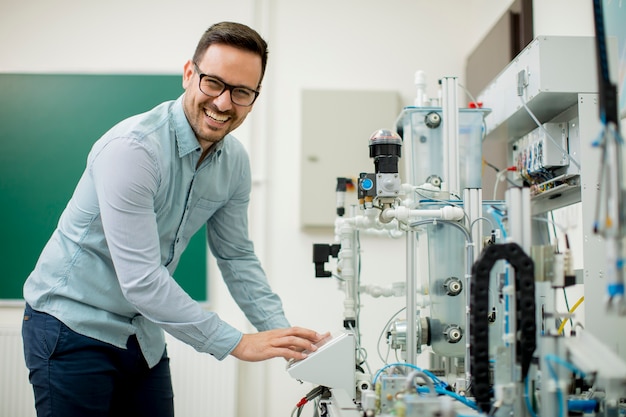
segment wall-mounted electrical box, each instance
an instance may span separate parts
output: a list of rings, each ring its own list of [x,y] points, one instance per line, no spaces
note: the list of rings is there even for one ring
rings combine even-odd
[[[524,103],[540,121],[550,120],[577,102],[579,93],[593,93],[598,91],[598,83],[595,56],[595,41],[593,37],[568,36],[540,36],[531,42],[479,95],[477,100],[493,111],[485,118],[487,135],[493,134],[500,137],[521,137],[538,126],[524,107]]]

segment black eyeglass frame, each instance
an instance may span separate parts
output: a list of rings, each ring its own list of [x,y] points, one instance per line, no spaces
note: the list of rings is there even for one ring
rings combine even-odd
[[[198,87],[201,92],[209,97],[216,98],[222,95],[224,91],[228,90],[230,94],[230,98],[232,103],[239,106],[246,107],[252,106],[258,97],[260,93],[260,91],[248,88],[249,87],[235,86],[230,84],[217,77],[202,73],[195,61],[193,64],[198,75],[199,79]],[[202,80],[205,76],[222,84],[223,84],[223,87],[219,94],[215,95],[211,95],[202,90],[201,86]],[[240,104],[234,101],[233,96],[233,89],[239,89],[243,90],[248,91],[254,94],[254,97],[251,103],[247,104]]]

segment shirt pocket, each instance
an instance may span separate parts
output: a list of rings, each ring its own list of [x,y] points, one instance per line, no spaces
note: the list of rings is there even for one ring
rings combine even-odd
[[[225,205],[226,201],[217,201],[201,198],[199,198],[196,204],[191,209],[184,233],[186,239],[190,239],[202,226],[206,224],[207,220],[213,216],[215,212]]]

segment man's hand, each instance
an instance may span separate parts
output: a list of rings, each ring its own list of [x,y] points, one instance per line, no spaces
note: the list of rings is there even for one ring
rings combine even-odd
[[[314,344],[329,336],[330,333],[320,334],[312,330],[296,327],[270,330],[252,334],[244,334],[240,342],[230,354],[238,359],[251,362],[264,360],[276,357],[282,357],[286,359],[303,359],[307,356],[302,350],[315,351],[317,348]]]

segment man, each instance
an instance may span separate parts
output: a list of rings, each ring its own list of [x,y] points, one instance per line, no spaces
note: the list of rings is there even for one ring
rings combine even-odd
[[[165,102],[148,112],[122,121],[97,141],[90,152],[84,172],[54,232],[24,286],[24,297],[27,303],[23,325],[24,352],[34,391],[38,416],[173,416],[173,394],[163,331],[220,360],[229,355],[248,362],[278,357],[302,359],[304,350],[316,350],[313,344],[326,337],[308,329],[289,327],[279,297],[271,291],[247,233],[247,213],[251,184],[248,156],[240,143],[229,133],[246,119],[259,93],[267,61],[267,45],[257,32],[244,25],[224,21],[209,28],[200,40],[192,60],[185,63],[183,79],[184,94],[175,101]],[[208,243],[232,295],[259,333],[243,334],[191,299],[171,277],[189,240],[206,222]]]

